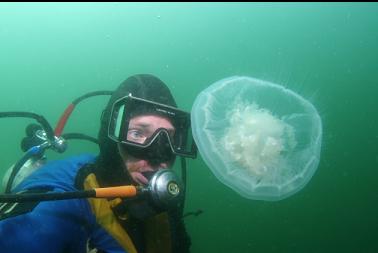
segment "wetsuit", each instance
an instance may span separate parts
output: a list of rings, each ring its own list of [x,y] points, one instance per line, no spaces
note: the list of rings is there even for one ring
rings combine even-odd
[[[126,252],[130,253],[151,252],[170,252],[177,251],[171,241],[177,226],[171,226],[170,219],[166,213],[159,214],[143,224],[143,234],[148,238],[142,242],[147,246],[144,246],[142,251],[135,245],[125,227],[115,215],[112,210],[112,202],[105,199],[95,199],[79,199],[52,201],[33,203],[0,204],[0,252],[8,253],[44,253],[55,253],[59,252],[66,253],[76,253],[87,252],[88,247],[97,249],[101,252],[115,253]],[[93,155],[82,155],[59,161],[51,161],[25,179],[13,192],[19,192],[27,190],[44,192],[51,191],[55,192],[76,191],[77,176],[83,166],[96,162]],[[98,187],[96,176],[92,173],[88,173],[83,182],[83,189]]]

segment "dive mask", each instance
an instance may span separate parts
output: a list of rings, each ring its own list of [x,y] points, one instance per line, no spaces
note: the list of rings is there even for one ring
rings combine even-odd
[[[170,106],[165,105],[151,101],[135,97],[130,94],[117,100],[113,105],[111,113],[111,119],[109,124],[108,133],[109,138],[124,145],[129,150],[133,150],[133,153],[151,153],[145,151],[159,149],[163,150],[165,154],[169,151],[172,156],[175,155],[192,158],[196,157],[197,149],[192,136],[190,117],[189,113]],[[148,115],[156,115],[165,118],[171,123],[174,129],[159,128],[155,129],[147,124],[134,124],[132,120],[139,116],[146,116]]]

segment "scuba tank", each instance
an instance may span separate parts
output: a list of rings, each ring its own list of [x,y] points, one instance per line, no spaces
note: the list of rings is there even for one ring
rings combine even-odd
[[[13,164],[6,172],[3,178],[0,190],[1,193],[6,193],[8,188],[12,190],[28,176],[46,163],[46,158],[43,154],[37,155],[32,156],[25,161],[19,169],[16,167],[17,163]],[[46,139],[46,133],[40,125],[34,124],[30,124],[25,128],[26,135],[21,142],[21,148],[23,152],[27,152],[31,148],[35,146],[41,145]],[[17,171],[13,177],[15,177],[11,180],[12,173],[13,171]],[[7,186],[9,182],[10,186]]]
[[[11,190],[12,190],[27,177],[46,163],[46,157],[40,158],[33,157],[28,160],[25,163],[20,169],[15,177],[11,186]],[[2,181],[0,193],[4,193],[5,191],[10,178],[15,165],[14,163],[6,172],[4,176]]]

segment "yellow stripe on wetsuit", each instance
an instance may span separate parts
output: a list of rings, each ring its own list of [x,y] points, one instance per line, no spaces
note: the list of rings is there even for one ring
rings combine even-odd
[[[96,218],[97,223],[101,225],[121,246],[124,249],[129,253],[138,253],[130,237],[120,224],[117,219],[110,206],[115,203],[118,199],[112,202],[102,198],[89,198],[88,200],[91,206],[92,211]],[[170,226],[168,220],[168,215],[164,212],[148,219],[144,224],[146,233],[146,253],[171,253],[171,241]],[[96,176],[92,173],[87,176],[84,182],[84,189],[87,190],[99,187]]]

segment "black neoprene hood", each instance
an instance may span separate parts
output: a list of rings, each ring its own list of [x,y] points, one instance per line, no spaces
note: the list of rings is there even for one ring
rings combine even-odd
[[[115,101],[131,93],[133,96],[174,107],[177,107],[176,103],[169,89],[164,82],[163,82],[158,78],[152,75],[146,74],[138,74],[130,77],[120,84],[118,88],[115,90],[102,114],[100,129],[98,136],[100,152],[96,168],[96,174],[100,183],[104,186],[122,185],[131,181],[127,173],[125,173],[126,168],[124,167],[122,159],[119,154],[116,141],[111,140],[108,136],[108,129],[112,107]]]

